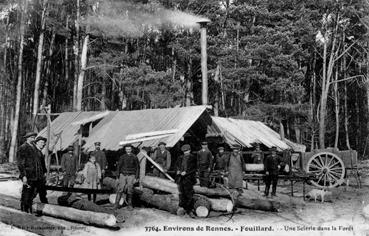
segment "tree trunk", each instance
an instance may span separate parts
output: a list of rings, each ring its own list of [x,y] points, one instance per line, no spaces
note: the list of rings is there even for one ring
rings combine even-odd
[[[146,203],[159,209],[167,211],[173,214],[177,214],[178,206],[179,204],[178,199],[174,198],[172,195],[166,194],[155,194],[154,195],[153,190],[146,188],[138,189],[140,188],[135,188],[135,193],[141,201],[146,202]]]
[[[214,91],[215,95],[214,112],[214,116],[219,116],[219,93],[218,88],[219,90],[219,85],[220,79],[219,81],[220,66],[218,63],[217,65],[214,78],[216,90]]]
[[[348,125],[349,121],[348,114],[348,107],[347,102],[348,98],[347,89],[347,83],[345,80],[344,85],[344,121],[345,135],[346,145],[348,149],[351,149],[349,138],[349,130]]]
[[[48,0],[43,0],[43,8],[41,18],[41,31],[39,37],[38,48],[37,57],[36,74],[34,91],[33,108],[32,117],[33,115],[33,126],[35,127],[36,118],[39,108],[39,92],[41,76],[42,71],[43,51],[44,38],[45,28],[46,18],[47,4]]]
[[[339,99],[338,82],[335,82],[334,85],[335,110],[335,119],[336,123],[335,130],[335,135],[334,148],[337,149],[338,149],[339,133],[339,128],[340,124],[339,119],[339,104],[340,106]],[[336,69],[335,76],[335,80],[338,81],[338,77],[339,73],[338,69]]]
[[[88,33],[85,37],[82,49],[81,58],[81,66],[80,73],[78,78],[77,93],[77,98],[76,109],[77,111],[81,111],[82,109],[82,101],[83,89],[83,85],[85,73],[87,62],[87,56],[88,48],[89,36]]]
[[[78,95],[79,70],[79,40],[80,36],[79,34],[80,28],[79,24],[80,20],[80,0],[76,0],[76,13],[75,28],[76,32],[74,46],[74,70],[75,68],[74,74],[74,78],[73,97],[73,110],[77,111],[78,110],[77,105],[79,101],[77,97]]]
[[[101,83],[102,88],[100,89],[102,89],[101,96],[100,110],[104,111],[105,109],[106,111],[106,106],[105,101],[107,100],[106,97],[106,81],[103,77],[102,81],[102,85]]]
[[[192,81],[192,58],[190,58],[188,64],[188,76],[186,82],[186,106],[191,106],[193,101]]]
[[[36,212],[41,214],[63,219],[70,220],[86,224],[87,225],[93,225],[105,227],[116,227],[116,219],[114,215],[105,213],[95,212],[91,211],[79,210],[72,208],[55,205],[38,203],[34,203],[33,207]]]
[[[207,197],[201,195],[195,194],[193,198],[194,198],[194,209],[197,216],[201,218],[205,218],[209,215],[211,208],[211,203]]]
[[[11,143],[9,155],[9,162],[14,162],[15,160],[15,151],[17,143],[18,128],[19,122],[19,117],[21,102],[22,95],[23,71],[23,57],[24,39],[25,25],[25,21],[24,19],[26,15],[27,7],[27,2],[26,0],[24,4],[26,8],[22,10],[20,14],[21,14],[20,21],[20,31],[19,35],[20,39],[19,51],[18,62],[18,77],[16,93],[16,101],[15,110],[14,121],[14,125],[12,133]]]
[[[274,212],[278,211],[278,209],[277,202],[270,201],[262,199],[250,199],[244,196],[241,195],[236,198],[236,206],[238,207],[250,209],[266,211],[270,211]]]
[[[42,105],[41,107],[45,108],[48,102],[47,100],[48,94],[48,90],[49,82],[51,78],[51,73],[52,59],[53,49],[56,35],[56,31],[57,30],[53,29],[52,37],[50,42],[48,55],[49,59],[47,64],[46,73],[45,83],[43,93]]]

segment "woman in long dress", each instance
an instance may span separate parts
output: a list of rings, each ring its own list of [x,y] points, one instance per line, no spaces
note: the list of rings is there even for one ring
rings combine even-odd
[[[242,187],[243,189],[243,176],[244,176],[243,172],[246,171],[245,166],[245,164],[241,153],[240,152],[241,147],[237,145],[236,147],[236,145],[232,147],[233,150],[231,156],[230,154],[229,161],[227,166],[228,178],[228,187],[231,189],[235,189],[239,191],[241,193],[243,192]]]

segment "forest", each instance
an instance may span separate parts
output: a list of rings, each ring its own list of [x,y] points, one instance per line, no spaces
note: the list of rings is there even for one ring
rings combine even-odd
[[[67,111],[131,110],[201,105],[201,59],[199,20],[208,19],[207,30],[207,62],[209,86],[208,105],[212,106],[214,115],[262,121],[292,141],[306,145],[308,150],[329,147],[357,150],[361,158],[366,158],[369,150],[369,69],[369,0],[364,0],[129,0],[0,0],[0,162],[13,161],[16,148],[22,141],[22,136],[29,130],[39,130],[46,125],[47,113],[54,115]]]

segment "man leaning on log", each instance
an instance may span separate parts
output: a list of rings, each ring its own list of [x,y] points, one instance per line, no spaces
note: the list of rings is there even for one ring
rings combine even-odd
[[[184,154],[180,156],[177,160],[176,167],[176,183],[178,184],[179,194],[179,208],[177,212],[178,215],[182,215],[186,212],[190,217],[194,217],[193,211],[193,199],[194,191],[193,187],[196,182],[196,176],[197,164],[196,157],[191,154],[191,150],[190,145],[186,144],[180,147]]]
[[[128,210],[132,210],[132,202],[133,186],[138,179],[139,171],[139,164],[138,159],[136,155],[132,153],[132,145],[125,145],[125,154],[120,157],[117,168],[119,177],[117,188],[117,192],[115,204],[115,208],[118,209],[120,200],[123,194],[126,194],[127,198],[127,202]]]

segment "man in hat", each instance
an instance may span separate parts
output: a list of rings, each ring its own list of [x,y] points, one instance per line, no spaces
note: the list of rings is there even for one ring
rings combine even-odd
[[[161,141],[158,145],[158,149],[156,149],[152,155],[152,159],[159,165],[160,165],[162,169],[166,172],[170,169],[171,163],[171,156],[170,152],[166,149],[166,143],[162,142]],[[165,178],[165,175],[161,173],[158,169],[154,167],[153,171],[153,175],[158,177]]]
[[[119,177],[117,188],[117,191],[115,204],[116,209],[118,209],[120,200],[123,194],[126,194],[126,198],[127,202],[128,210],[132,210],[132,202],[133,186],[135,182],[137,182],[139,175],[139,163],[138,159],[136,155],[132,153],[132,145],[125,145],[125,151],[126,153],[121,156],[119,160],[117,168]]]
[[[25,141],[18,149],[17,153],[17,157],[18,167],[20,172],[20,176],[19,176],[23,183],[22,193],[21,198],[21,210],[27,212],[32,213],[33,189],[31,184],[38,179],[43,177],[43,173],[41,164],[36,160],[38,160],[34,144],[33,143],[37,134],[33,132],[29,132],[24,135]]]
[[[262,157],[262,153],[260,149],[260,144],[258,143],[256,143],[255,147],[255,151],[253,152],[251,156],[252,162],[252,163],[257,164],[262,164],[263,162]]]
[[[239,192],[242,193],[244,172],[246,171],[245,166],[244,160],[241,151],[241,146],[239,145],[236,145],[232,146],[232,152],[230,156],[229,160],[226,166],[226,167],[228,174],[228,187],[231,189],[235,189]]]
[[[101,169],[101,181],[104,178],[105,172],[108,167],[107,164],[106,156],[104,152],[104,151],[101,150],[101,142],[95,142],[94,144],[95,146],[95,150],[89,155],[93,155],[96,159],[96,163],[98,163]]]
[[[196,183],[196,175],[197,165],[196,167],[197,162],[195,158],[191,153],[190,145],[186,144],[181,147],[183,154],[177,159],[176,166],[176,183],[178,184],[179,192],[179,208],[177,213],[180,215],[184,213],[184,211],[192,217],[194,217],[192,210],[193,208],[193,199],[194,191],[193,187]]]
[[[273,146],[270,150],[271,154],[266,157],[264,161],[265,175],[265,180],[264,178],[265,184],[265,189],[264,196],[268,198],[270,187],[271,183],[272,185],[272,194],[271,192],[272,197],[276,195],[276,191],[278,179],[278,174],[280,167],[281,163],[281,159],[280,158],[277,154],[277,148]]]
[[[42,151],[44,148],[46,144],[47,139],[43,137],[40,136],[35,139],[34,143],[36,148],[36,154],[37,162],[40,163],[41,167],[42,176],[35,181],[32,182],[31,186],[35,189],[34,194],[35,192],[34,198],[38,192],[40,200],[43,203],[48,203],[48,201],[46,197],[47,193],[45,185],[46,183],[46,175],[47,171],[45,163],[45,157]]]
[[[77,171],[78,165],[78,158],[73,154],[74,149],[72,145],[71,145],[67,147],[67,152],[62,155],[61,162],[61,166],[62,170],[64,173],[63,182],[63,186],[66,187],[72,187],[74,184],[75,176]]]
[[[229,160],[229,155],[231,155],[227,152],[225,152],[225,150],[223,146],[219,146],[221,147],[218,147],[218,152],[215,157],[214,161],[214,165],[213,170],[219,174],[223,175],[226,171],[226,166]],[[225,179],[221,177],[216,177],[215,181],[219,183],[222,183],[223,180],[223,183]]]
[[[197,163],[199,176],[200,182],[200,186],[207,187],[209,187],[210,183],[209,175],[210,175],[211,168],[213,164],[213,157],[207,146],[207,142],[202,142],[201,145],[202,146],[201,150],[197,152]]]

